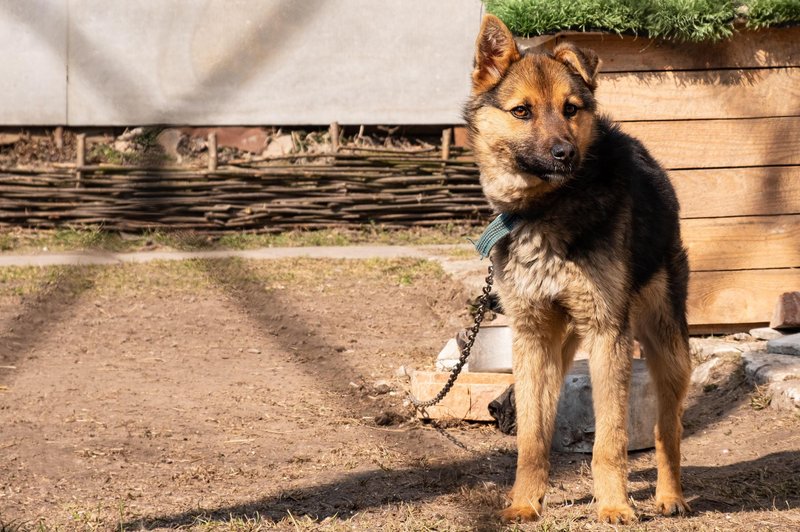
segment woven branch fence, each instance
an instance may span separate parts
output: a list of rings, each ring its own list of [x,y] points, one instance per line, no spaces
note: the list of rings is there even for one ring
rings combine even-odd
[[[109,230],[134,231],[153,229],[176,229],[203,232],[231,232],[236,231],[275,232],[287,230],[353,226],[368,223],[380,224],[386,227],[428,226],[450,223],[482,223],[491,212],[482,195],[476,166],[463,149],[453,148],[442,153],[436,149],[412,151],[344,147],[327,154],[301,154],[269,159],[231,160],[216,168],[216,149],[212,153],[208,168],[157,167],[153,168],[104,165],[65,164],[48,169],[0,168],[0,227],[52,228],[70,226],[101,226]]]

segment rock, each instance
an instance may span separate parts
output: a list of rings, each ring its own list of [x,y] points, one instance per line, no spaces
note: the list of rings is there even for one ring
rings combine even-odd
[[[162,148],[166,155],[180,163],[182,161],[182,157],[178,152],[178,146],[184,138],[184,134],[180,130],[169,128],[161,131],[156,138],[156,143]]]
[[[769,388],[769,392],[771,395],[770,407],[780,410],[800,411],[800,380],[790,380],[786,381],[772,383]]]
[[[398,377],[403,378],[407,378],[411,377],[409,372],[405,366],[401,365],[396,369],[395,374]]]
[[[783,293],[779,298],[774,311],[772,319],[769,326],[776,329],[785,329],[800,328],[800,291]]]
[[[373,386],[374,392],[380,395],[386,394],[390,392],[392,388],[387,381],[380,380],[376,382]]]
[[[436,362],[436,369],[439,371],[449,371],[454,368],[460,357],[460,350],[457,342],[455,338],[451,338],[445,345],[438,355]],[[467,370],[466,366],[464,369]]]
[[[755,338],[761,340],[771,340],[782,337],[785,334],[773,328],[767,327],[763,327],[749,330],[749,334]]]
[[[800,356],[800,333],[794,334],[771,340],[767,343],[767,348],[768,352],[772,353],[788,355]]]
[[[691,383],[700,386],[704,386],[711,383],[713,379],[712,376],[712,371],[721,364],[723,359],[718,357],[713,357],[696,367],[692,372],[691,377]]]
[[[797,356],[759,352],[750,352],[742,355],[742,359],[744,363],[745,374],[749,381],[757,385],[790,380],[800,379],[800,360]]]
[[[280,156],[292,153],[294,150],[294,142],[291,135],[280,135],[273,137],[263,154],[264,156],[273,157]]]
[[[740,333],[736,333],[730,336],[731,339],[738,342],[748,342],[752,340],[754,340],[753,339],[750,334],[741,332]]]

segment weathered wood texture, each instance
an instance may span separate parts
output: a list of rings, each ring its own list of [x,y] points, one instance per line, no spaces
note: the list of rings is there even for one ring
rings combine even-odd
[[[794,115],[800,115],[800,68],[794,68],[647,72],[614,73],[602,75],[597,90],[597,95],[601,111],[620,121],[733,118],[755,118]]]
[[[671,174],[682,208],[682,230],[692,270],[688,318],[696,332],[718,332],[769,322],[775,302],[782,292],[800,289],[800,27],[742,32],[732,40],[714,44],[669,43],[658,40],[598,34],[567,34],[537,39],[546,49],[566,40],[595,50],[603,61],[597,95],[602,110],[621,123],[623,130],[640,139]]]

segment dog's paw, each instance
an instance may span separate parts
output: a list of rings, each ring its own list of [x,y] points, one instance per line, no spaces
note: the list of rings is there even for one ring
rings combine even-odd
[[[598,518],[600,522],[615,524],[629,524],[638,520],[632,508],[627,505],[609,505],[599,507],[598,512]]]
[[[689,506],[683,498],[684,497],[673,495],[658,495],[656,498],[656,509],[658,513],[665,516],[684,515],[692,511]]]
[[[541,505],[537,503],[535,504],[517,505],[513,505],[505,509],[500,512],[500,518],[505,522],[530,521],[536,521],[541,515]]]

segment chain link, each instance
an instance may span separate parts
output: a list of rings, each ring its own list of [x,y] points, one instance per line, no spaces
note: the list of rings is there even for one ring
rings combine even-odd
[[[488,275],[485,279],[486,284],[482,290],[482,294],[478,300],[478,305],[474,314],[474,325],[468,330],[467,337],[467,342],[461,350],[461,354],[457,363],[451,371],[450,375],[446,383],[441,390],[434,398],[425,401],[421,401],[409,393],[408,397],[415,409],[426,415],[425,409],[438,403],[448,394],[462,370],[469,356],[476,337],[478,333],[489,303],[488,299],[492,288],[494,271],[492,264],[488,268]]]

